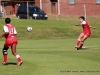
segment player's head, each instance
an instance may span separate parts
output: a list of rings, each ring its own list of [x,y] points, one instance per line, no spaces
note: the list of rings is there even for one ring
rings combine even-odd
[[[82,22],[86,19],[85,18],[84,16],[80,16],[79,19],[80,22]]]
[[[5,21],[6,24],[8,24],[12,21],[11,20],[10,18],[6,18]]]

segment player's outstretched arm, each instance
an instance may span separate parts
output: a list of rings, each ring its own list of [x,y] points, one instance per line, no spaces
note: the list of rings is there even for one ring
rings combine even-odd
[[[83,26],[80,24],[76,24],[76,26]]]
[[[96,27],[90,26],[90,28],[96,29]]]

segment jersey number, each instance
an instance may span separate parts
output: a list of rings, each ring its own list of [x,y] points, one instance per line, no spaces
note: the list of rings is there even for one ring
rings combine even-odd
[[[9,34],[14,34],[14,28],[9,28]]]

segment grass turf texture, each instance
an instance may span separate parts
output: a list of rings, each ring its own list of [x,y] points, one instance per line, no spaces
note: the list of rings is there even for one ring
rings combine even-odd
[[[99,47],[100,42],[98,42],[100,39],[94,38],[89,38],[85,43],[85,48],[81,50],[77,51],[74,47],[76,40],[77,39],[66,39],[48,40],[19,40],[19,43],[17,47],[17,51],[21,56],[24,62],[22,66],[18,67],[13,63],[18,63],[17,62],[16,59],[11,53],[9,49],[8,53],[9,51],[9,62],[14,62],[6,66],[5,66],[1,64],[0,67],[0,74],[3,75],[95,75],[93,74],[98,75],[100,74],[100,45]],[[3,41],[1,41],[0,44],[0,49],[2,49],[3,43]],[[0,56],[0,62],[2,62],[3,61],[2,54]],[[65,72],[67,71],[72,71],[70,72]],[[75,72],[74,71],[78,71],[80,72]],[[83,72],[81,72],[79,71],[81,71],[85,71]],[[96,72],[93,72],[94,71]]]
[[[78,23],[79,23],[78,18],[73,18],[72,20],[69,16],[68,19],[64,20],[22,20],[12,19],[12,22],[11,23],[15,25],[15,26],[17,30],[18,34],[17,38],[22,40],[23,39],[57,39],[68,38],[72,38],[70,37],[76,38],[80,33],[82,29],[82,27],[78,27],[74,25]],[[91,37],[98,38],[100,38],[100,35],[98,35],[100,32],[100,30],[99,23],[100,25],[99,18],[92,17],[94,18],[89,18],[88,20],[90,24],[91,25],[96,27],[98,29],[90,29],[92,30],[92,34]],[[28,26],[32,26],[33,27],[33,31],[29,33],[26,29]],[[2,32],[2,27],[4,24],[4,19],[2,20],[0,20],[0,30],[1,28],[0,32]]]
[[[88,18],[89,23],[94,26],[98,28],[94,30],[92,28],[92,33],[91,37],[87,40],[86,39],[85,46],[87,47],[82,50],[78,51],[74,48],[76,41],[77,37],[80,33],[81,31],[81,27],[76,27],[75,24],[78,23],[78,18],[69,18],[65,20],[46,20],[48,21],[42,20],[20,20],[14,19],[12,20],[12,24],[14,24],[17,30],[18,34],[19,43],[18,46],[17,51],[21,56],[24,62],[22,66],[20,67],[16,67],[15,65],[17,61],[14,59],[16,59],[11,53],[9,49],[9,62],[11,62],[9,65],[5,66],[1,64],[0,67],[0,74],[3,75],[43,75],[95,75],[93,74],[98,75],[100,74],[100,72],[92,72],[95,71],[100,71],[100,46],[99,48],[100,40],[100,30],[99,23],[100,25],[99,18],[97,17],[91,17],[93,18]],[[33,31],[31,32],[27,32],[26,29],[28,26],[32,26],[33,27]],[[2,20],[0,20],[0,30],[2,33],[2,27],[4,24],[4,19]],[[4,41],[1,41],[5,39],[1,39],[0,44],[0,49],[2,50],[3,45]],[[2,62],[3,61],[2,54],[0,56],[0,62]],[[71,72],[73,71],[85,71],[83,72]],[[67,71],[72,71],[70,72],[65,72]],[[86,72],[89,71],[91,72]]]

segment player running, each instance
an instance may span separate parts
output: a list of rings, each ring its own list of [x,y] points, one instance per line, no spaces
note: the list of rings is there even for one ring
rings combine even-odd
[[[17,32],[14,26],[10,24],[11,20],[10,18],[6,18],[5,21],[6,24],[5,24],[3,28],[4,33],[3,33],[1,37],[0,35],[0,38],[5,37],[6,41],[5,39],[5,42],[2,53],[3,53],[4,61],[2,63],[3,65],[7,65],[8,63],[8,59],[7,58],[8,52],[6,51],[10,48],[8,47],[11,47],[12,54],[17,58],[18,62],[18,64],[16,65],[20,66],[23,62],[20,57],[16,52],[16,47],[18,42],[16,38]]]
[[[79,18],[79,22],[80,20],[81,24],[76,24],[76,26],[82,26],[83,30],[79,36],[76,44],[75,48],[77,48],[77,50],[81,49],[83,45],[85,40],[89,37],[90,37],[91,33],[91,32],[90,28],[96,29],[94,28],[96,27],[90,26],[89,26],[88,22],[85,20],[84,16],[80,16]]]

